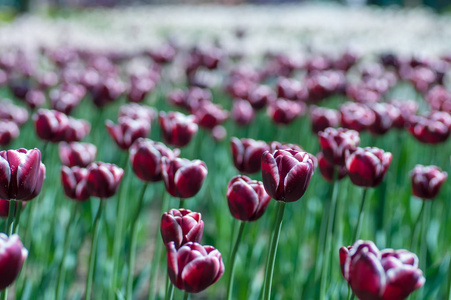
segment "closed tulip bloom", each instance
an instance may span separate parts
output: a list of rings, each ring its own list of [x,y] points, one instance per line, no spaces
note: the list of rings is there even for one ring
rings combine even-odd
[[[198,126],[195,122],[195,117],[192,115],[187,116],[178,112],[170,112],[168,113],[160,112],[159,118],[159,122],[164,140],[168,144],[179,147],[183,147],[187,145],[196,134],[198,130]]]
[[[94,144],[77,142],[67,143],[63,142],[59,144],[59,156],[61,161],[63,165],[70,167],[77,166],[81,167],[85,167],[89,164],[95,160],[97,153],[97,148]]]
[[[315,133],[322,131],[329,127],[335,127],[339,126],[340,122],[340,114],[337,110],[320,107],[312,106],[310,111],[310,115],[312,123],[312,131]]]
[[[346,128],[352,129],[358,131],[358,132],[366,130],[374,121],[375,117],[373,112],[366,106],[362,104],[350,102],[348,102],[340,106],[341,120],[341,125]]]
[[[172,241],[177,249],[189,242],[195,242],[200,243],[203,233],[204,223],[201,219],[201,213],[193,212],[187,209],[172,209],[163,214],[161,220],[160,229],[162,238],[165,245]]]
[[[291,101],[280,98],[269,104],[267,111],[268,116],[272,119],[274,123],[282,125],[286,125],[291,123],[294,119],[300,116],[305,112],[306,108],[305,104],[301,102]]]
[[[8,145],[10,142],[18,137],[20,132],[18,125],[12,121],[0,120],[0,145],[3,146]]]
[[[120,108],[118,114],[118,120],[122,117],[127,117],[136,120],[146,120],[150,123],[152,123],[157,117],[157,112],[155,109],[148,106],[135,103],[128,103],[130,104],[122,105]]]
[[[336,179],[340,180],[344,178],[347,174],[347,170],[345,166],[336,166],[328,161],[324,156],[322,152],[319,152],[317,155],[318,165],[321,173],[324,178],[328,181],[333,181],[335,175]],[[338,174],[334,175],[334,172],[338,172]]]
[[[91,127],[90,123],[88,121],[80,119],[76,119],[71,117],[69,117],[69,125],[65,131],[63,140],[67,142],[76,142],[81,140],[87,136],[90,133]]]
[[[3,233],[0,233],[0,271],[2,275],[0,278],[0,291],[5,289],[12,284],[19,274],[26,259],[28,255],[28,251],[23,245],[18,235],[14,234],[9,237]]]
[[[138,103],[144,101],[144,100],[149,93],[154,89],[156,85],[154,81],[150,78],[142,77],[138,77],[134,76],[136,77],[131,77],[130,85],[128,89],[127,98],[130,102],[134,102]]]
[[[275,200],[286,202],[293,202],[298,200],[304,195],[314,171],[314,163],[309,153],[305,152],[299,152],[292,150],[276,150],[273,154],[268,151],[263,153],[261,163],[263,184],[267,193]]]
[[[87,169],[76,166],[72,167],[62,166],[61,169],[61,179],[65,194],[68,198],[78,201],[83,201],[87,200],[90,196],[87,186],[87,178],[89,173]]]
[[[364,241],[360,240],[350,247],[342,247],[340,250],[340,264],[344,261],[342,271],[343,276],[350,286],[357,298],[363,300],[401,300],[405,299],[415,290],[423,286],[425,279],[422,272],[418,267],[418,259],[415,254],[403,249],[401,250],[385,249],[381,251],[370,241]]]
[[[410,119],[415,115],[418,109],[418,104],[419,103],[414,100],[398,100],[394,99],[396,100],[391,100],[390,103],[391,104],[399,109],[400,113],[400,115],[393,122],[393,126],[397,128],[402,129],[408,124]]]
[[[107,120],[105,124],[107,128],[109,135],[113,138],[116,143],[122,150],[126,150],[139,138],[144,138],[149,134],[150,130],[150,122],[144,119],[133,119],[126,117],[122,117],[118,119],[118,124],[114,124],[111,120]]]
[[[162,157],[161,162],[163,180],[167,190],[173,197],[188,198],[192,197],[198,193],[207,174],[207,169],[206,165],[203,161],[197,160],[189,161],[191,160],[178,158],[170,159],[166,157]]]
[[[262,182],[253,180],[245,176],[239,175],[232,178],[228,184],[227,197],[229,209],[233,217],[242,221],[256,221],[263,215],[271,199],[271,198],[266,192]]]
[[[133,171],[137,177],[146,182],[154,182],[162,180],[161,167],[161,159],[163,156],[172,160],[180,155],[179,149],[172,150],[164,145],[163,143],[153,141],[149,139],[140,138],[134,142],[130,148],[130,161]]]
[[[440,190],[442,185],[447,178],[447,173],[442,171],[439,167],[435,166],[430,166],[416,165],[414,169],[410,173],[412,184],[412,193],[417,197],[424,199],[432,199],[436,197]]]
[[[340,166],[344,166],[345,164],[346,153],[348,152],[352,153],[358,146],[360,142],[359,134],[357,131],[343,128],[327,128],[325,131],[319,132],[318,136],[320,144],[324,158],[328,160],[331,164]]]
[[[252,106],[255,110],[259,110],[263,108],[268,104],[266,103],[270,103],[276,100],[276,95],[274,91],[269,87],[264,85],[260,85],[254,89],[249,93],[248,100]]]
[[[32,199],[40,192],[45,175],[45,168],[41,161],[41,154],[39,149],[28,150],[23,148],[16,150],[0,151],[0,198],[8,200],[22,200],[26,201]]]
[[[233,162],[238,171],[245,173],[251,174],[259,171],[261,167],[261,159],[263,152],[269,150],[269,147],[267,143],[263,141],[258,141],[251,139],[239,139],[233,136],[230,141],[232,154]]]
[[[221,106],[213,103],[204,101],[194,112],[194,114],[198,121],[199,126],[208,129],[213,129],[215,126],[220,125],[226,121],[230,114],[225,110],[223,110]]]
[[[369,105],[369,107],[374,113],[375,118],[373,123],[368,128],[371,134],[380,135],[384,134],[390,130],[394,126],[394,122],[398,120],[401,115],[401,113],[399,109],[393,105],[388,103],[374,103]]]
[[[25,97],[26,104],[32,109],[34,109],[38,107],[42,107],[45,103],[46,99],[46,97],[43,91],[35,89],[33,90],[28,91]]]
[[[23,125],[28,119],[29,116],[27,111],[24,107],[17,106],[10,101],[11,100],[4,99],[0,99],[0,119],[13,121],[15,123],[19,126]]]
[[[178,288],[190,293],[198,293],[204,290],[219,280],[224,272],[224,266],[221,254],[218,250],[211,246],[204,246],[194,242],[189,242],[181,247],[177,250],[174,242],[169,242],[167,246],[167,257],[168,275],[172,283]]]
[[[389,167],[392,159],[392,154],[388,152],[385,152],[381,149],[374,147],[367,147],[365,148],[357,148],[356,151],[349,155],[346,161],[346,167],[348,171],[348,174],[353,184],[363,187],[376,187],[382,182]]]
[[[244,126],[249,124],[254,120],[255,116],[255,112],[251,105],[248,101],[240,99],[236,99],[238,100],[235,100],[231,111],[232,119],[239,125]]]
[[[269,151],[272,153],[276,151],[277,150],[294,150],[300,152],[304,152],[303,148],[300,146],[296,144],[285,143],[281,143],[277,141],[274,141],[269,144]]]
[[[106,163],[102,162],[94,162],[89,165],[87,169],[88,169],[87,185],[89,194],[96,197],[101,198],[108,198],[114,195],[118,188],[124,173],[124,170],[113,164]]]
[[[38,137],[46,141],[53,142],[60,142],[66,140],[66,136],[67,130],[69,126],[69,118],[63,113],[54,110],[40,109],[33,115],[34,126]]]
[[[445,112],[434,112],[427,116],[415,116],[410,119],[410,123],[408,128],[410,133],[419,141],[423,143],[431,144],[435,144],[445,142],[448,138],[450,134],[451,120],[451,115]]]

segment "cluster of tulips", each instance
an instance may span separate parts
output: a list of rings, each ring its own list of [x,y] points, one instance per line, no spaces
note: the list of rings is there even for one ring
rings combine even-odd
[[[313,299],[340,299],[343,293],[334,287],[334,271],[340,270],[349,290],[349,296],[361,299],[402,300],[418,289],[418,297],[427,297],[420,288],[425,284],[431,259],[427,246],[427,234],[432,212],[432,204],[448,175],[438,166],[417,164],[410,173],[412,195],[423,200],[412,230],[410,250],[378,249],[374,242],[362,239],[370,191],[380,189],[389,170],[400,173],[402,150],[394,154],[373,145],[390,131],[398,130],[397,136],[405,138],[402,131],[406,131],[419,143],[427,144],[434,163],[438,154],[432,147],[445,144],[451,132],[451,91],[446,88],[446,75],[451,66],[449,57],[429,59],[407,58],[385,53],[369,64],[358,54],[348,51],[339,56],[313,55],[302,61],[281,53],[268,53],[259,68],[248,65],[245,56],[227,52],[221,45],[184,47],[171,39],[161,46],[138,53],[98,52],[75,48],[43,49],[33,57],[19,51],[0,52],[0,91],[14,100],[0,99],[0,145],[20,144],[19,133],[43,147],[0,151],[0,215],[5,218],[5,233],[0,235],[0,288],[6,300],[8,288],[17,278],[29,254],[17,234],[24,234],[24,242],[32,252],[33,212],[41,200],[60,194],[48,192],[59,186],[55,176],[45,181],[46,171],[53,170],[52,149],[57,144],[61,163],[60,178],[65,196],[74,200],[63,236],[62,255],[53,257],[57,267],[52,298],[66,299],[65,276],[71,244],[71,233],[78,230],[76,221],[86,208],[83,204],[93,197],[100,198],[89,224],[90,243],[84,293],[86,299],[137,298],[135,271],[139,241],[140,217],[146,213],[146,198],[157,198],[157,181],[164,183],[159,226],[160,237],[153,240],[154,254],[144,259],[151,261],[149,300],[161,295],[151,289],[161,284],[156,278],[161,277],[159,248],[166,249],[167,282],[163,293],[167,299],[174,299],[174,287],[184,291],[184,299],[203,291],[227,274],[226,288],[214,297],[234,299],[236,258],[245,266],[252,263],[240,257],[239,247],[245,234],[245,223],[260,221],[272,202],[277,205],[267,248],[264,278],[258,298],[267,300],[284,289],[273,290],[273,274],[277,272],[277,256],[286,204],[299,201],[308,192],[316,167],[327,183],[329,191],[321,205],[321,227],[314,225],[317,232],[314,273],[309,280],[318,287],[307,293]],[[194,196],[199,204],[206,195],[200,191],[212,175],[230,180],[223,195],[213,197],[226,198],[230,213],[240,224],[237,234],[232,230],[229,251],[201,243],[205,228],[214,228],[214,222],[203,221],[201,212],[188,209]],[[340,211],[347,208],[340,196],[344,189],[339,181],[347,178],[362,191],[356,222],[348,221],[352,234],[343,238]],[[199,153],[212,152],[225,147],[238,174],[230,178],[215,169],[214,161],[206,161]],[[99,264],[105,264],[109,263],[107,296],[95,288]],[[96,160],[105,150],[105,141],[116,145],[119,160],[115,164]],[[392,98],[390,93],[400,85],[412,86],[411,100]],[[104,256],[99,244],[106,231],[115,232]],[[277,135],[263,140],[256,138],[269,128],[277,128]],[[141,182],[141,190],[136,194],[128,174],[134,174]],[[110,107],[117,113],[117,121],[105,120]],[[46,201],[55,204],[54,215],[63,207],[59,198]],[[25,128],[30,115],[37,139]],[[116,207],[107,208],[112,213],[105,217],[109,198],[116,199]],[[145,67],[137,70],[130,67],[136,61],[145,62]],[[217,242],[226,237],[209,235],[208,242]],[[238,40],[245,38],[245,32],[239,29],[235,34]],[[20,211],[30,209],[25,225]],[[179,199],[179,207],[171,206],[170,197]],[[296,121],[308,119],[311,125],[303,122],[301,129]],[[206,142],[215,147],[202,152]],[[108,218],[114,218],[114,227],[109,228]],[[367,142],[367,147],[360,147],[361,139]],[[221,252],[228,254],[224,265]],[[337,109],[327,107],[324,103],[332,103]],[[22,277],[32,276],[30,272],[23,272]],[[129,241],[129,246],[124,247],[123,240]],[[152,186],[152,197],[147,189]]]

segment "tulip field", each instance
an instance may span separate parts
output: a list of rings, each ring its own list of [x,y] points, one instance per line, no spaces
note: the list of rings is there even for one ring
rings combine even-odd
[[[288,18],[264,22],[271,12],[246,6],[241,9],[203,8],[219,19],[196,12],[198,19],[186,17],[187,8],[175,8],[168,20],[158,15],[172,11],[164,6],[148,13],[156,18],[148,21],[144,10],[124,10],[122,20],[117,11],[76,12],[64,19],[30,16],[0,26],[0,299],[272,299],[451,300],[451,190],[448,175],[451,168],[451,52],[451,19],[421,11],[376,11],[361,8],[361,15],[340,7],[309,7],[305,10],[342,20],[336,29],[324,27],[297,8],[274,9],[275,16]],[[422,45],[417,37],[441,27]],[[224,16],[250,14],[244,23]],[[102,39],[95,41],[97,32],[104,30]],[[335,29],[343,38],[338,43]],[[186,36],[176,30],[184,27]]]

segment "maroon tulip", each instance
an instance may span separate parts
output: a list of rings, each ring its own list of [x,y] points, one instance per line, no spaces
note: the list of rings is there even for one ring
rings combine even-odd
[[[322,131],[329,127],[335,127],[339,126],[340,122],[340,114],[337,110],[325,108],[315,106],[311,106],[310,115],[312,123],[312,131],[315,133]]]
[[[414,100],[391,100],[390,103],[391,104],[399,109],[400,113],[400,115],[393,122],[393,126],[397,128],[402,129],[408,124],[410,119],[415,115],[418,109],[418,104],[419,103]]]
[[[374,121],[375,116],[373,112],[364,105],[357,103],[348,102],[340,106],[341,118],[341,125],[346,128],[352,129],[360,132],[366,130]]]
[[[447,178],[447,173],[442,171],[439,167],[435,166],[430,166],[416,165],[414,169],[410,173],[412,184],[412,193],[416,196],[422,199],[432,199],[436,197],[439,192],[442,185]]]
[[[68,115],[72,112],[73,109],[79,105],[82,99],[86,93],[86,89],[82,85],[72,84],[67,84],[59,90],[54,90],[50,92],[51,105],[52,109],[62,112]]]
[[[78,201],[83,201],[87,200],[90,196],[87,186],[88,170],[84,168],[81,168],[77,166],[72,167],[62,166],[61,169],[61,179],[65,194],[71,199]]]
[[[25,100],[27,104],[31,109],[36,109],[34,108],[40,107],[44,105],[46,100],[44,92],[36,89],[37,90],[32,90],[28,91],[25,97]]]
[[[221,253],[212,246],[203,246],[197,243],[189,242],[177,250],[174,242],[168,242],[167,249],[168,275],[172,283],[178,288],[190,293],[197,293],[202,291],[219,280],[224,272],[224,265],[222,259]]]
[[[369,105],[369,108],[373,111],[374,115],[374,122],[368,128],[371,134],[380,135],[387,133],[386,132],[394,126],[394,122],[400,117],[401,117],[401,113],[399,109],[393,105],[388,103],[374,103]]]
[[[228,185],[227,196],[229,209],[233,217],[242,221],[256,221],[263,215],[271,199],[271,198],[266,192],[262,182],[253,180],[245,176],[239,175],[234,177],[230,180]]]
[[[163,214],[161,219],[160,230],[165,246],[170,242],[174,242],[176,249],[178,249],[185,244],[189,242],[193,242],[200,243],[203,233],[204,223],[201,219],[201,213],[193,212],[187,209],[172,209]]]
[[[127,98],[130,102],[134,102],[137,103],[142,102],[151,91],[155,89],[156,84],[155,83],[151,78],[145,77],[132,76],[131,78],[130,85],[128,91]]]
[[[17,150],[0,151],[0,198],[10,200],[30,200],[36,196],[40,192],[45,175],[45,167],[41,162],[41,154],[39,149],[26,150],[22,148]]]
[[[286,125],[292,122],[296,118],[300,116],[305,112],[306,108],[305,104],[301,102],[290,101],[280,98],[271,103],[268,107],[267,112],[268,116],[277,124]]]
[[[89,133],[91,129],[91,126],[89,122],[85,120],[79,119],[75,119],[71,117],[68,117],[69,121],[69,125],[66,130],[64,135],[64,139],[63,140],[67,142],[76,142],[81,140],[86,137]]]
[[[118,188],[124,173],[123,169],[115,165],[102,162],[93,162],[88,167],[87,187],[90,195],[100,198],[108,198],[114,195]]]
[[[274,141],[270,143],[269,147],[269,151],[272,153],[276,151],[277,150],[293,150],[299,152],[304,152],[303,148],[301,146],[294,144],[285,143],[281,143],[277,141]]]
[[[290,100],[297,100],[297,96],[298,94],[302,89],[303,88],[300,82],[294,79],[286,78],[280,78],[277,83],[277,97],[280,98],[284,98]]]
[[[170,159],[166,157],[162,157],[161,161],[162,175],[166,189],[173,197],[188,198],[192,197],[198,193],[207,174],[207,169],[206,165],[203,161],[197,160],[190,161],[190,160],[178,158]]]
[[[3,146],[8,145],[10,142],[18,137],[20,132],[19,129],[18,125],[12,121],[2,120],[0,120],[0,145]]]
[[[153,141],[149,139],[138,138],[132,145],[129,150],[130,152],[130,161],[133,171],[137,177],[146,182],[154,182],[162,180],[161,167],[161,159],[163,156],[172,160],[180,155],[179,149],[171,150],[162,143]]]
[[[340,166],[344,166],[345,164],[346,153],[348,152],[352,153],[358,146],[360,142],[359,132],[353,130],[341,128],[336,129],[334,128],[327,128],[326,130],[318,134],[320,144],[324,158],[328,160],[331,164]]]
[[[249,124],[254,120],[255,116],[255,112],[251,105],[248,101],[240,99],[236,99],[238,100],[235,100],[231,111],[232,119],[239,125],[244,126]]]
[[[451,113],[451,92],[446,89],[447,88],[441,85],[438,85],[433,88],[426,94],[425,98],[429,104],[433,111],[434,110],[443,111]]]
[[[364,300],[401,300],[405,299],[414,291],[422,286],[426,282],[422,272],[418,267],[418,259],[416,255],[406,250],[400,250],[386,249],[381,251],[370,241],[364,241],[360,240],[355,242],[353,246],[347,248],[343,246],[340,250],[340,263],[344,261],[342,270],[343,276],[349,284],[357,298]]]
[[[252,106],[255,110],[259,110],[263,108],[268,104],[266,103],[271,103],[276,100],[276,95],[272,89],[267,86],[261,85],[260,85],[250,92],[249,97],[248,95],[248,100]]]
[[[96,74],[97,77],[98,78],[91,83],[85,84],[90,92],[92,96],[94,104],[98,107],[103,107],[108,104],[113,102],[125,91],[125,87],[123,83],[120,79],[114,76],[110,75],[104,78],[99,78],[100,75]]]
[[[223,110],[221,106],[214,104],[210,102],[203,102],[199,108],[194,111],[194,113],[198,121],[199,126],[208,129],[212,129],[216,126],[220,125],[226,121],[229,115],[227,111]]]
[[[347,174],[347,171],[345,166],[336,166],[328,161],[324,156],[322,152],[319,152],[317,155],[318,164],[320,171],[323,176],[327,181],[331,181],[334,180],[334,175],[339,180],[343,179]],[[338,173],[339,174],[335,175],[334,174],[338,169]]]
[[[451,121],[451,117],[448,113],[444,112],[434,112],[427,116],[415,116],[410,119],[410,123],[408,128],[410,133],[419,141],[423,143],[434,144],[441,143],[447,140],[450,134]]]
[[[127,150],[138,138],[144,138],[149,134],[150,130],[150,122],[144,119],[139,119],[135,120],[127,117],[122,117],[118,119],[118,125],[114,124],[112,121],[108,120],[105,123],[107,130],[109,134],[114,140],[119,147],[123,150]]]
[[[26,109],[22,107],[18,106],[17,106],[10,101],[5,99],[1,99],[0,102],[0,119],[13,121],[15,123],[19,126],[20,126],[25,123],[28,119],[28,113]]]
[[[157,112],[154,108],[148,107],[148,106],[135,103],[129,103],[131,104],[122,105],[119,110],[118,115],[118,120],[122,117],[127,117],[136,120],[145,120],[149,123],[152,123],[157,117]]]
[[[11,201],[0,199],[0,217],[3,218],[7,218],[9,214],[9,208]],[[18,207],[18,202],[14,202],[16,203],[15,211],[15,215],[17,215]],[[22,202],[22,209],[24,208],[27,202],[23,201]]]
[[[3,233],[0,233],[0,249],[2,250],[0,253],[0,271],[2,275],[0,278],[0,290],[4,290],[10,285],[12,284],[19,274],[26,259],[28,255],[28,251],[23,245],[18,235],[14,234],[9,237]]]
[[[69,126],[69,118],[63,113],[57,111],[44,109],[40,109],[33,115],[33,119],[36,132],[39,137],[40,138],[46,141],[53,142],[59,142],[64,141],[66,136],[67,130]]]
[[[239,139],[233,136],[230,141],[231,146],[232,156],[234,164],[238,171],[250,174],[254,173],[259,171],[261,167],[261,159],[263,152],[269,150],[269,146],[263,141],[258,141],[251,139]]]
[[[389,167],[392,159],[392,154],[388,152],[385,152],[381,149],[373,147],[362,148],[358,147],[356,151],[349,155],[346,160],[346,167],[351,180],[355,185],[363,187],[376,187],[382,182]]]
[[[168,113],[160,112],[159,118],[159,122],[161,129],[163,137],[166,143],[172,145],[179,147],[183,147],[187,145],[191,140],[197,132],[198,126],[195,122],[195,117],[192,115],[187,116],[182,114],[178,112],[170,112]]]
[[[261,166],[263,183],[266,191],[273,199],[285,202],[293,202],[298,200],[304,195],[314,171],[314,163],[309,153],[305,152],[299,152],[292,150],[277,150],[272,155],[269,151],[265,151],[262,156]]]
[[[95,145],[88,143],[81,143],[77,142],[67,143],[63,142],[59,144],[59,153],[60,159],[63,165],[70,167],[77,166],[81,167],[85,167],[89,164],[95,160],[97,153],[97,148]]]

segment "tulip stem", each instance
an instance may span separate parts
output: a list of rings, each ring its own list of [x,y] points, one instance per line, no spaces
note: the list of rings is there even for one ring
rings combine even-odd
[[[265,300],[269,300],[271,293],[271,288],[273,276],[274,266],[276,255],[279,238],[281,229],[285,205],[286,203],[282,201],[278,201],[278,208],[277,215],[275,223],[273,235],[272,236],[270,250],[268,254],[267,261],[267,267],[265,276],[263,298]]]
[[[365,188],[363,190],[362,196],[359,213],[358,219],[354,234],[352,242],[353,243],[356,241],[358,236],[359,236],[361,224],[363,217],[363,212],[366,198],[367,190],[369,189]]]
[[[148,185],[149,184],[145,183],[141,191],[139,198],[138,206],[135,213],[134,217],[132,221],[131,230],[131,244],[129,254],[129,264],[127,280],[127,284],[126,299],[132,299],[133,293],[133,274],[135,262],[136,254],[137,232],[136,228],[137,228],[138,221],[139,215],[142,209],[144,196]]]
[[[86,284],[85,298],[86,300],[91,299],[91,293],[93,281],[96,257],[98,243],[99,231],[99,222],[100,218],[104,205],[105,200],[101,199],[100,200],[99,207],[95,217],[94,224],[92,240],[91,245],[91,251],[89,261],[89,269]]]
[[[174,289],[174,285],[171,283],[170,282],[168,289],[166,291],[166,295],[165,299],[168,300],[173,300]]]
[[[190,295],[191,294],[185,291],[184,294],[183,300],[188,300]]]
[[[230,270],[229,274],[227,291],[227,295],[226,300],[231,300],[232,298],[232,292],[234,273],[236,255],[242,236],[244,229],[245,225],[245,221],[241,221],[237,237],[234,245],[230,255],[229,264]]]
[[[13,225],[13,231],[11,232],[15,233],[17,231],[17,227],[18,227],[21,215],[22,207],[22,200],[18,200],[20,201],[17,201],[15,207],[16,205],[16,211],[15,216],[16,214],[15,219]]]
[[[449,262],[448,275],[448,279],[447,294],[447,298],[445,299],[450,300],[451,300],[451,252],[449,255]]]
[[[17,200],[11,199],[9,202],[9,206],[8,217],[5,229],[5,233],[7,233],[10,237],[13,231],[13,222],[15,213],[16,201]]]
[[[413,252],[414,250],[414,248],[417,247],[418,241],[418,236],[417,233],[416,235],[418,224],[419,226],[420,220],[422,220],[422,215],[424,214],[425,206],[425,202],[423,199],[420,212],[415,222],[412,233],[413,233],[412,236],[411,248]]]
[[[422,234],[420,250],[420,260],[419,264],[421,267],[422,271],[426,274],[427,264],[427,230],[429,222],[429,219],[431,211],[431,207],[432,201],[427,201],[429,202],[425,204],[425,211],[422,217],[422,227],[421,234]],[[426,202],[425,200],[422,201]]]
[[[179,198],[179,209],[183,208],[183,205],[184,201],[183,203],[184,198]]]

